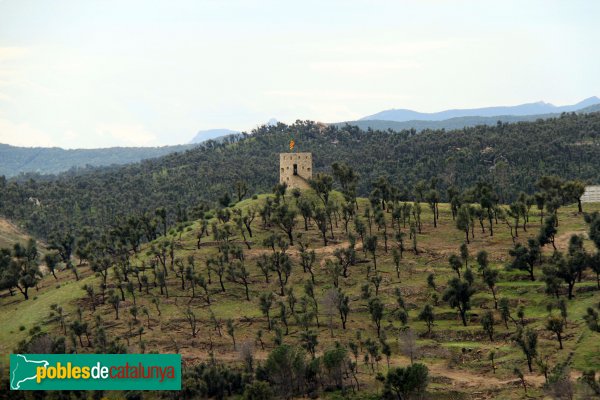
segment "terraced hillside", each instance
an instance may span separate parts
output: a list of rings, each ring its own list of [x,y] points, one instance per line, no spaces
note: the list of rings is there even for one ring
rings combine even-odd
[[[457,229],[448,204],[440,204],[437,227],[432,226],[433,212],[423,204],[421,232],[416,232],[416,253],[409,226],[389,212],[373,220],[370,229],[377,242],[374,251],[366,251],[353,220],[348,223],[348,235],[341,214],[326,227],[327,246],[315,218],[310,220],[305,231],[303,218],[297,214],[293,231],[294,245],[290,245],[285,231],[275,224],[263,223],[258,211],[275,196],[263,195],[240,202],[226,211],[206,213],[206,219],[183,224],[152,243],[146,244],[123,260],[93,268],[107,275],[107,288],[102,295],[102,275],[95,274],[87,264],[81,264],[79,282],[69,270],[44,277],[28,301],[3,291],[0,301],[0,351],[5,355],[18,346],[39,345],[39,336],[55,338],[67,334],[66,351],[180,352],[190,373],[184,382],[198,395],[207,395],[206,378],[193,365],[225,365],[233,371],[247,371],[249,356],[258,372],[281,343],[302,348],[306,363],[341,344],[346,350],[341,385],[321,366],[319,389],[312,391],[328,398],[348,397],[365,398],[382,391],[383,385],[376,377],[395,367],[421,362],[430,370],[426,399],[501,399],[542,398],[562,389],[557,384],[545,386],[544,368],[548,376],[570,376],[569,386],[581,399],[591,395],[589,386],[578,380],[587,369],[600,370],[600,333],[589,330],[583,316],[600,301],[595,274],[587,268],[575,285],[573,300],[566,300],[566,286],[559,282],[559,299],[547,294],[542,265],[535,265],[533,282],[526,271],[507,269],[513,242],[508,224],[501,219],[493,223],[493,237],[487,225],[474,227],[468,250],[469,256],[452,269],[448,260],[463,244],[465,233]],[[555,241],[558,251],[567,252],[571,235],[585,235],[584,246],[590,254],[596,250],[587,237],[588,227],[574,205],[558,209],[559,226]],[[463,281],[472,273],[472,296],[465,327],[457,311],[444,298],[450,282],[459,272]],[[488,253],[489,270],[498,271],[499,278],[493,289],[500,303],[507,302],[510,315],[505,323],[500,309],[494,309],[494,297],[478,265],[477,254],[484,249]],[[523,327],[538,334],[537,355],[529,373],[526,358],[513,336]],[[527,224],[518,228],[518,244],[539,233],[540,216],[532,208]],[[555,334],[546,329],[550,315],[566,319],[561,350]],[[294,210],[299,199],[320,202],[313,192],[304,192],[299,198],[288,193],[281,201]],[[368,218],[363,215],[369,201],[359,198],[357,214],[369,233]],[[434,310],[431,331],[419,316],[427,304]],[[265,256],[289,258],[289,270],[267,262]],[[235,222],[236,216],[254,215],[250,231]],[[551,265],[552,245],[543,246],[544,265]],[[347,298],[347,321],[342,322],[339,299]],[[404,250],[400,259],[394,260],[399,246],[397,232],[401,232]],[[493,332],[483,330],[482,319],[492,317]],[[85,333],[73,331],[74,322],[87,323]],[[351,244],[355,240],[355,261],[347,262]],[[381,321],[373,317],[377,301],[381,301]],[[527,394],[514,370],[523,371]],[[600,205],[586,205],[584,212],[600,211]],[[566,303],[566,315],[561,316],[559,301]],[[333,202],[341,202],[341,194],[332,193]],[[315,262],[309,267],[310,251],[314,251]],[[144,393],[144,398],[155,398],[158,394]],[[82,289],[85,284],[93,288],[93,293]],[[271,266],[265,273],[260,267]],[[281,390],[276,381],[272,388]]]

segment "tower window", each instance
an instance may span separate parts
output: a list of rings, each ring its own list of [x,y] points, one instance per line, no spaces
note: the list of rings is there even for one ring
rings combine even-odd
[[[298,166],[297,164],[293,164],[293,175],[298,175]]]

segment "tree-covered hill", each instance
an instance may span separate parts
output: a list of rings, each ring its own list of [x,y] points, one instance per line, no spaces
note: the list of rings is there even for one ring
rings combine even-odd
[[[10,177],[29,172],[45,174],[56,174],[73,168],[77,169],[88,166],[97,166],[120,165],[139,161],[145,159],[163,156],[167,154],[192,148],[194,145],[183,145],[156,147],[119,147],[95,149],[64,149],[56,147],[51,148],[37,147],[18,147],[0,143],[0,175]]]
[[[286,151],[291,137],[295,139],[298,151],[312,152],[315,172],[327,170],[333,162],[346,162],[360,174],[357,190],[362,197],[369,194],[372,182],[382,175],[387,176],[404,198],[412,198],[417,181],[438,178],[440,192],[444,197],[447,188],[453,185],[460,189],[471,187],[480,179],[496,186],[501,202],[508,202],[521,191],[532,192],[536,181],[541,175],[553,175],[597,183],[600,166],[600,112],[586,115],[565,114],[559,118],[523,123],[480,126],[453,131],[424,131],[418,135],[414,130],[398,132],[380,131],[362,131],[355,127],[334,127],[307,121],[299,121],[293,125],[264,126],[247,135],[229,139],[223,143],[208,142],[188,151],[119,167],[108,167],[63,174],[54,179],[41,180],[39,176],[33,175],[15,180],[0,180],[0,213],[41,237],[63,228],[78,229],[86,225],[100,227],[112,224],[116,217],[148,211],[154,213],[156,208],[165,207],[170,220],[206,202],[215,202],[226,193],[232,198],[236,198],[236,183],[248,187],[247,194],[269,191],[278,180],[278,153]]]

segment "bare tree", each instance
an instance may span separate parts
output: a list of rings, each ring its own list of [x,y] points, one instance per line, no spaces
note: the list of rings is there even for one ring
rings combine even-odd
[[[400,350],[403,355],[410,358],[411,364],[413,364],[414,360],[417,356],[418,348],[416,341],[416,337],[412,329],[408,328],[401,332],[399,337],[400,341]]]
[[[334,338],[333,327],[333,322],[334,316],[337,311],[337,306],[339,301],[338,296],[339,298],[339,291],[334,288],[330,288],[325,294],[322,301],[328,320],[328,324],[330,332],[331,337]]]

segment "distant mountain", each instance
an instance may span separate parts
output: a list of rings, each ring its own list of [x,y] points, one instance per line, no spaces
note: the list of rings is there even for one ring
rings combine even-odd
[[[239,134],[239,132],[234,130],[226,129],[210,129],[208,130],[204,130],[198,131],[195,137],[191,140],[190,144],[195,144],[203,142],[210,139],[214,140],[230,135]]]
[[[454,109],[431,113],[423,113],[406,109],[395,109],[383,111],[372,115],[361,118],[360,121],[369,120],[398,121],[396,122],[413,121],[439,121],[462,117],[481,117],[504,116],[515,116],[538,115],[577,111],[593,105],[600,104],[600,98],[593,96],[573,105],[559,106],[543,102],[529,103],[513,106],[490,107],[470,109]]]
[[[32,147],[17,147],[4,144],[0,144],[0,176],[12,177],[24,173],[56,174],[70,169],[91,166],[121,165],[140,161],[146,159],[158,157],[177,152],[182,152],[197,146],[193,144],[157,147],[120,147],[96,149],[76,149],[68,150],[56,147],[52,148]]]
[[[555,113],[516,116],[518,115],[498,115],[486,117],[478,116],[457,117],[438,121],[434,120],[416,120],[404,121],[374,120],[367,120],[347,121],[330,124],[340,127],[346,125],[356,126],[363,130],[373,129],[374,130],[390,130],[398,131],[414,129],[418,132],[429,129],[433,130],[438,129],[442,129],[451,130],[480,125],[495,125],[499,121],[506,123],[525,122],[535,121],[541,119],[555,118],[560,117],[561,113]],[[600,112],[600,103],[577,110],[577,114],[585,114],[595,112]]]

